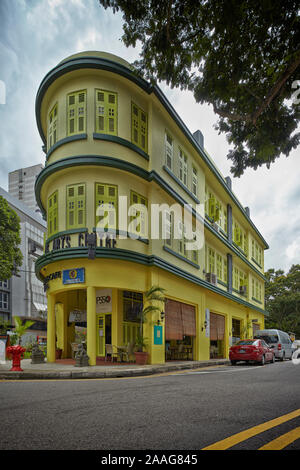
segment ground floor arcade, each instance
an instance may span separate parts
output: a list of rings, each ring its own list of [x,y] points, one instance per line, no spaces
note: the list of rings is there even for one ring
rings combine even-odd
[[[57,348],[62,349],[62,358],[72,357],[72,346],[78,325],[86,344],[90,365],[95,365],[98,357],[105,357],[106,345],[121,347],[134,343],[140,329],[140,325],[138,313],[144,301],[143,293],[155,284],[165,289],[166,301],[159,310],[149,315],[143,327],[149,364],[158,364],[170,360],[206,360],[216,358],[228,358],[229,348],[240,338],[251,337],[255,329],[264,327],[264,315],[253,308],[175,275],[157,267],[149,267],[126,261],[107,259],[95,260],[75,259],[52,263],[42,269],[47,283],[48,312],[47,329],[47,358],[50,363],[55,361]]]

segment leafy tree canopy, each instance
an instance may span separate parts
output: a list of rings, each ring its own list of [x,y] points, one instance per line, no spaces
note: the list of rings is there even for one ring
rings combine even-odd
[[[168,0],[160,2],[153,0],[98,0],[106,8],[111,7],[114,12],[122,10],[124,22],[122,39],[126,46],[135,46],[138,40],[142,45],[141,60],[135,62],[136,69],[149,80],[164,80],[172,87],[191,90],[197,102],[211,104],[219,119],[215,126],[219,133],[224,132],[232,148],[226,157],[232,161],[231,173],[235,176],[241,176],[247,167],[257,168],[265,163],[268,167],[282,154],[287,156],[300,142],[300,133],[296,131],[300,114],[299,99],[291,99],[296,85],[300,86],[300,17],[299,2],[294,0]]]
[[[277,328],[288,332],[290,331],[296,333],[296,337],[300,340],[300,265],[298,264],[291,267],[287,274],[282,270],[269,269],[265,274],[267,281],[265,287],[266,310],[270,313],[268,317],[266,317],[266,328]]]
[[[21,252],[18,246],[21,242],[20,235],[20,220],[16,213],[10,207],[5,198],[0,195],[0,268],[0,280],[5,280],[10,278],[17,270],[17,268],[21,266],[23,257]]]

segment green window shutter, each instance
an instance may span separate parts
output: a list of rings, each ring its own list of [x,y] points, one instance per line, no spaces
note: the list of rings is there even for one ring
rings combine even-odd
[[[116,185],[96,183],[95,188],[95,204],[96,212],[95,216],[96,224],[97,228],[117,229],[117,223],[118,201],[118,189]],[[103,216],[97,215],[97,208],[104,208],[104,204],[106,204],[108,210],[105,211]],[[104,227],[104,225],[107,217],[107,222]]]
[[[85,184],[79,184],[67,186],[67,229],[71,229],[81,227],[85,227],[86,219],[86,207],[85,188]]]
[[[58,191],[56,191],[48,198],[48,202],[47,221],[48,233],[48,237],[58,232]]]
[[[132,142],[142,149],[147,153],[148,147],[148,117],[146,113],[136,105],[132,102],[131,113],[131,136]]]
[[[76,207],[76,219],[77,227],[85,227],[86,211],[86,204],[85,185],[83,184],[78,184],[76,190],[77,188]]]
[[[114,135],[117,135],[117,93],[101,90],[96,90],[96,131],[102,133]]]
[[[218,279],[222,280],[223,278],[222,265],[223,263],[222,264],[223,259],[222,261],[222,256],[218,254],[217,255],[217,275]]]
[[[140,223],[136,226],[136,231],[135,233],[139,235],[141,237],[147,237],[148,235],[147,231],[148,232],[147,228],[148,222],[147,218],[148,214],[147,211],[148,203],[147,198],[144,197],[133,191],[131,191],[130,196],[130,204],[132,205],[136,204],[140,204],[144,206],[146,209],[141,211],[136,210],[136,214],[135,216],[131,216],[131,221],[135,219],[139,219]]]
[[[68,135],[76,134],[78,133],[82,133],[86,131],[86,91],[85,90],[81,91],[72,93],[67,96],[67,115],[68,131]]]
[[[74,185],[72,186],[68,186],[67,189],[67,229],[70,229],[75,228],[76,224],[75,209],[76,211],[76,194],[75,196],[76,186]]]
[[[193,194],[197,197],[198,187],[198,179],[197,170],[194,166],[192,169],[192,190]]]
[[[58,104],[56,103],[52,109],[49,114],[48,129],[48,149],[50,149],[57,141],[57,128],[58,108]]]
[[[228,277],[227,264],[227,260],[225,259],[223,259],[223,280],[226,284],[228,281]]]
[[[209,248],[208,247],[209,261],[209,272],[211,273],[215,273],[215,251],[213,249]]]

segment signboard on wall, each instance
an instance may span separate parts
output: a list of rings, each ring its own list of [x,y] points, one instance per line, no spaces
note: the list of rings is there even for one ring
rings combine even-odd
[[[111,313],[112,311],[112,289],[100,289],[96,290],[96,313]]]
[[[63,270],[63,284],[85,283],[85,269],[83,268],[73,268],[75,269]]]
[[[162,326],[159,326],[155,325],[154,328],[154,344],[157,345],[162,345],[163,343],[163,331]]]
[[[207,307],[207,309],[205,309],[205,326],[206,324],[205,331],[205,335],[208,339],[210,336],[210,311]]]

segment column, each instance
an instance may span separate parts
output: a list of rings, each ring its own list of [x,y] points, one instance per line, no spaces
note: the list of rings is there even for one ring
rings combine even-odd
[[[47,360],[50,364],[50,362],[55,362],[56,354],[56,339],[55,316],[55,294],[48,294],[48,299],[47,306],[48,310],[47,317]]]
[[[96,365],[97,346],[96,327],[96,291],[95,287],[87,287],[87,353],[89,357],[89,362],[91,366]]]
[[[232,285],[233,277],[232,279],[233,273],[233,267],[232,256],[229,252],[227,255],[227,291],[230,293],[232,293]]]
[[[227,207],[227,235],[229,243],[233,244],[232,243],[232,208],[230,204],[228,204]]]

